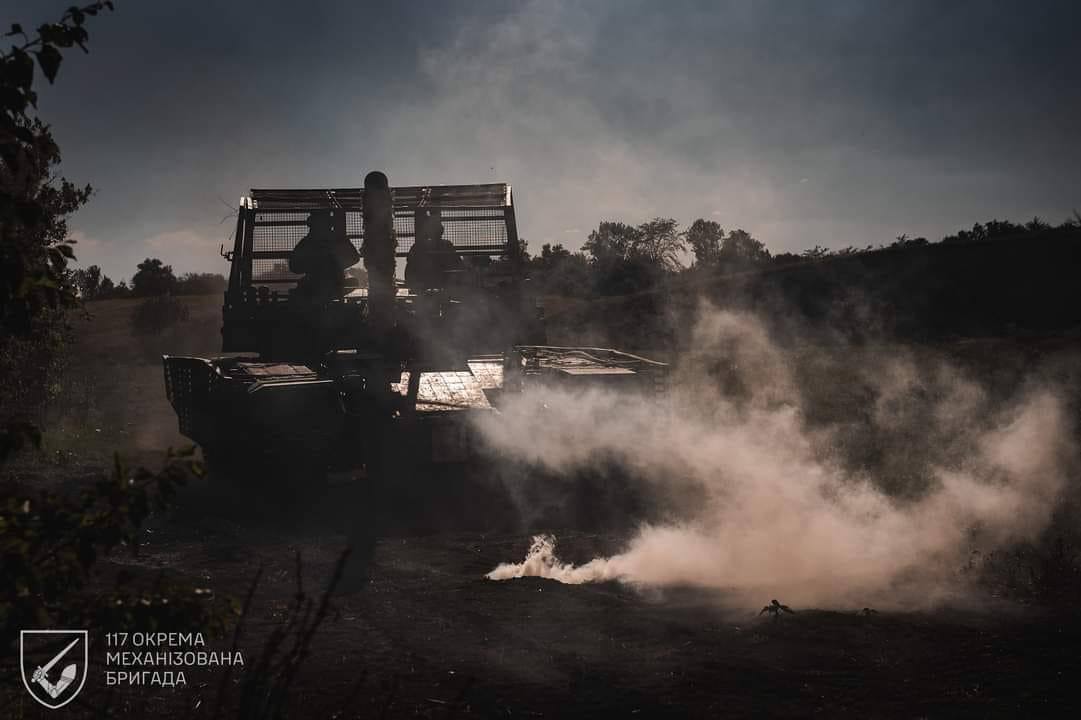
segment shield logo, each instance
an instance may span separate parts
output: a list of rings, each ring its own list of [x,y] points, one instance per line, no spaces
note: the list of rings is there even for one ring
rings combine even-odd
[[[20,634],[20,665],[23,684],[32,697],[47,708],[57,709],[71,702],[84,687],[88,671],[88,630],[23,630]]]

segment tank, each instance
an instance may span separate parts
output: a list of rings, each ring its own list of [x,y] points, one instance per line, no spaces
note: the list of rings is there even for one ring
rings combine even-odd
[[[180,432],[202,448],[212,474],[224,482],[254,478],[261,483],[315,482],[331,471],[353,470],[370,479],[401,472],[402,458],[431,477],[438,469],[475,461],[485,452],[471,422],[480,413],[496,413],[509,395],[537,385],[618,387],[648,393],[664,392],[667,365],[614,349],[548,346],[541,309],[531,293],[521,251],[511,186],[504,183],[393,188],[379,172],[369,174],[363,187],[326,189],[255,189],[241,199],[232,250],[222,253],[232,266],[223,305],[222,356],[208,358],[164,356],[165,389],[178,418]]]

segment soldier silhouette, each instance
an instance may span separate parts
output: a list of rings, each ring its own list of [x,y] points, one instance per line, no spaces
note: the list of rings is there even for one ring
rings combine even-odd
[[[340,298],[344,291],[344,271],[359,261],[359,253],[345,235],[344,226],[336,227],[331,210],[319,209],[311,212],[307,220],[309,231],[297,244],[289,260],[290,272],[305,275],[298,284],[298,291],[309,298],[323,300]]]
[[[439,210],[418,208],[414,215],[415,241],[408,254],[405,272],[405,279],[407,286],[414,290],[439,289],[446,286],[448,272],[460,269],[461,261],[453,244],[444,237],[444,228]]]

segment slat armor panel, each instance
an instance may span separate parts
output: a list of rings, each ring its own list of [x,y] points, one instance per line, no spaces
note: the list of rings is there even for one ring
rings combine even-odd
[[[414,213],[418,207],[439,209],[446,237],[462,255],[481,255],[496,256],[508,254],[515,230],[510,186],[503,183],[481,185],[410,187],[394,188],[394,222],[398,257],[405,257],[414,243]],[[252,285],[294,283],[299,277],[288,270],[289,259],[295,246],[308,232],[306,223],[310,210],[323,209],[346,212],[346,236],[361,251],[364,237],[363,213],[363,189],[302,190],[253,189],[250,196],[253,211],[251,255],[252,259]]]

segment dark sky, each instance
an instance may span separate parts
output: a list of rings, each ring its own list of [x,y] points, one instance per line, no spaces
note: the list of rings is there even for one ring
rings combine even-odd
[[[991,218],[1062,220],[1081,205],[1081,2],[870,2],[677,2],[614,0],[607,2],[198,2],[117,0],[117,12],[90,21],[90,55],[68,54],[55,87],[43,90],[39,109],[63,147],[65,175],[98,188],[95,198],[74,220],[82,263],[98,262],[114,278],[129,277],[143,256],[159,256],[180,271],[225,270],[216,252],[231,230],[227,206],[253,186],[357,186],[370,169],[385,169],[394,185],[505,181],[514,184],[521,232],[535,251],[546,241],[577,248],[602,218],[638,222],[662,214],[687,224],[699,216],[748,230],[774,251],[887,243],[902,232],[931,238]],[[0,2],[0,20],[32,25],[57,16],[73,1]]]

